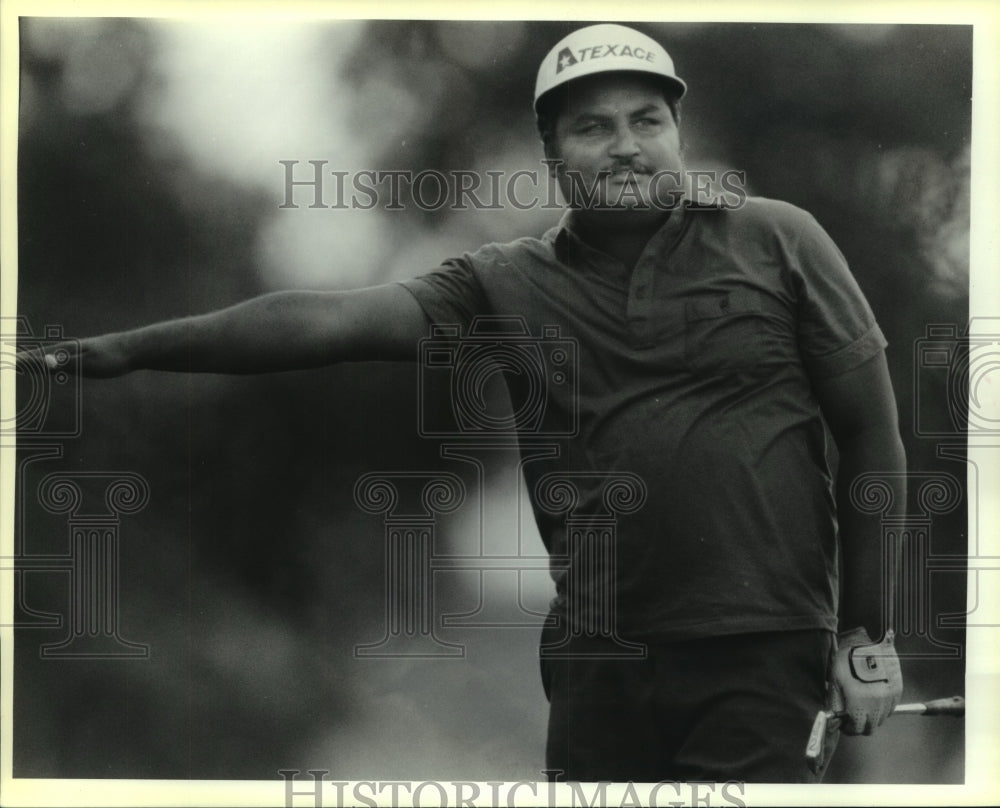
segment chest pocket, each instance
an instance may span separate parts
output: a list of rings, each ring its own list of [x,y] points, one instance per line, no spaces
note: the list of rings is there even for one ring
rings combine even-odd
[[[700,375],[723,373],[730,371],[759,369],[763,373],[776,362],[788,361],[795,356],[794,320],[788,308],[771,295],[752,289],[739,289],[733,291],[700,295],[685,301],[685,363],[688,369]]]

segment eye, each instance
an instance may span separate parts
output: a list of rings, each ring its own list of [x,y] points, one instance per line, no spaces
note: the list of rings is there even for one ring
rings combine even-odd
[[[579,125],[577,131],[582,134],[597,134],[605,131],[609,128],[605,122],[597,121],[588,121]]]

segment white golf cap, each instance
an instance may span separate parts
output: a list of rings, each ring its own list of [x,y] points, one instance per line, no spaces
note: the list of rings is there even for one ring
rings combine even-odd
[[[653,39],[631,28],[615,24],[599,24],[578,29],[564,38],[551,49],[541,63],[537,76],[534,97],[534,107],[537,113],[539,99],[546,93],[559,86],[575,79],[599,73],[615,71],[634,71],[652,74],[661,77],[674,87],[679,99],[686,91],[686,83],[676,76],[672,59],[664,48]]]

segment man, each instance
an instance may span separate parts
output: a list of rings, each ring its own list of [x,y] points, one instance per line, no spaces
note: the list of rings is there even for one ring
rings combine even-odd
[[[546,156],[570,207],[560,224],[540,238],[486,246],[411,281],[344,293],[287,292],[267,295],[222,311],[80,341],[80,371],[93,376],[116,376],[139,368],[191,372],[255,373],[306,368],[342,361],[413,359],[431,324],[460,326],[467,335],[475,317],[522,316],[536,337],[552,326],[578,346],[577,385],[547,385],[542,433],[560,436],[558,457],[524,467],[537,521],[558,573],[554,619],[542,646],[543,679],[551,704],[546,766],[555,776],[578,780],[730,780],[807,783],[816,779],[803,754],[814,715],[828,705],[841,712],[844,731],[868,734],[890,714],[903,686],[890,630],[884,634],[880,526],[851,507],[850,486],[864,472],[900,473],[905,467],[881,333],[841,254],[811,216],[787,204],[752,198],[735,210],[683,198],[675,181],[681,175],[680,100],[686,90],[666,51],[652,39],[623,25],[598,25],[573,32],[551,50],[539,69],[534,103]],[[595,536],[573,537],[544,501],[544,484],[551,472],[576,474],[581,514],[600,514],[606,476],[628,473],[648,491],[644,506],[619,520],[611,555]],[[840,458],[835,486],[826,463],[824,423],[835,438]]]

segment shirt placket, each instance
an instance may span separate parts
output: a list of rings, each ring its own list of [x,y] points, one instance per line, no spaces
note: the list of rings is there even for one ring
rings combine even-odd
[[[626,314],[627,323],[634,347],[648,347],[654,343],[657,326],[654,316],[654,303],[657,279],[666,272],[669,255],[680,236],[683,225],[683,207],[677,207],[663,226],[652,236],[639,258],[633,270],[629,281]]]

